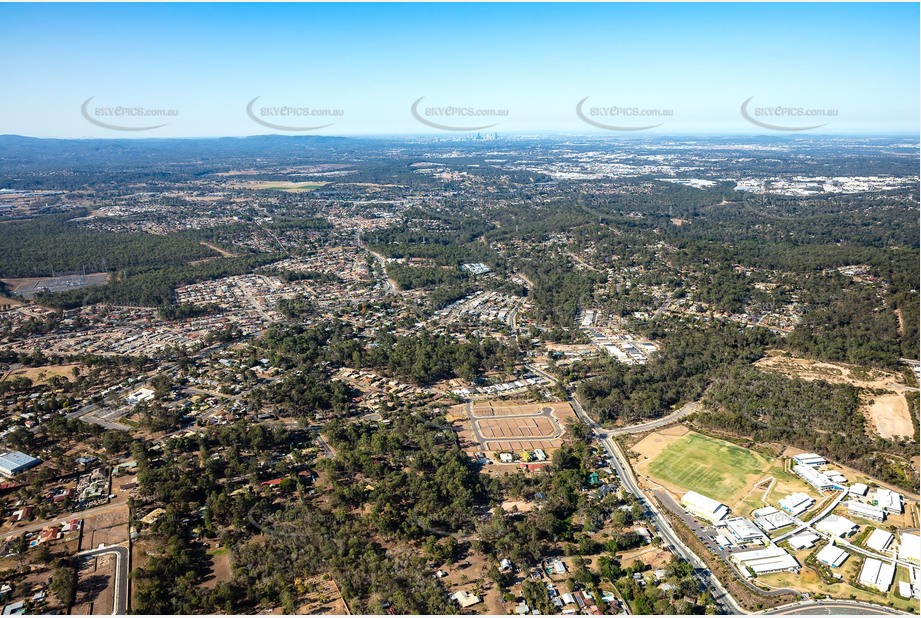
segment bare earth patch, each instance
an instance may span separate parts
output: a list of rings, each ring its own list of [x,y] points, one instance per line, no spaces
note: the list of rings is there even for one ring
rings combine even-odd
[[[861,409],[868,421],[882,438],[896,438],[913,435],[914,431],[909,409],[904,393],[917,390],[906,385],[901,375],[886,371],[838,363],[821,362],[787,355],[778,351],[769,351],[767,356],[753,363],[761,370],[809,381],[814,380],[824,380],[830,383],[841,384],[849,384],[862,389],[888,391],[881,395],[866,395],[862,397]]]

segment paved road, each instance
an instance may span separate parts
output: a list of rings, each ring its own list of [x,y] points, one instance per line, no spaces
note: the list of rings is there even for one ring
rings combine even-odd
[[[837,600],[829,601],[816,600],[799,602],[760,613],[764,615],[910,615],[905,612],[890,608],[864,602]]]
[[[465,407],[470,424],[477,440],[483,445],[488,441],[523,442],[530,442],[540,440],[552,440],[561,437],[564,431],[555,417],[552,413],[552,408],[548,406],[542,408],[539,414],[527,414],[492,416],[482,417],[476,416],[473,412],[473,402],[468,400]],[[480,433],[478,425],[476,421],[509,419],[522,418],[534,418],[540,416],[547,418],[555,428],[554,434],[547,436],[515,437],[485,437]]]
[[[114,510],[121,508],[125,508],[127,504],[127,498],[119,500],[120,501],[71,513],[51,520],[47,520],[27,526],[19,527],[12,527],[8,524],[0,528],[0,534],[8,534],[12,533],[21,534],[28,532],[32,532],[39,531],[47,526],[58,525],[68,522],[74,519],[82,519],[99,515]]]
[[[666,416],[648,422],[621,428],[617,428],[609,430],[602,430],[606,436],[642,433],[672,424],[689,415],[698,411],[700,405],[696,402],[689,402],[677,410]]]
[[[77,556],[83,558],[96,557],[107,554],[114,554],[116,558],[113,605],[112,615],[127,615],[128,606],[129,551],[126,547],[119,545],[106,546],[95,549],[79,552]]]

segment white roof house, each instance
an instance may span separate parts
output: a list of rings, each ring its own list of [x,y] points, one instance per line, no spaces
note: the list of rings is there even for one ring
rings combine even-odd
[[[895,568],[892,564],[886,563],[876,559],[868,558],[864,563],[859,578],[859,582],[863,585],[876,589],[882,592],[888,592],[894,578]]]
[[[693,491],[689,491],[682,497],[681,502],[687,511],[693,515],[697,516],[712,522],[716,522],[725,518],[729,513],[729,508],[719,502],[708,497]]]
[[[886,531],[878,528],[873,530],[873,531],[865,541],[865,546],[869,549],[879,552],[886,551],[892,543],[893,535]]]
[[[899,554],[899,559],[921,564],[921,536],[903,531],[900,535]]]
[[[848,557],[847,552],[831,544],[829,544],[817,553],[816,559],[820,562],[832,567],[838,567],[845,562]]]
[[[450,598],[458,603],[461,608],[466,608],[481,602],[481,598],[473,594],[467,593],[466,591],[460,590],[451,595]]]
[[[863,483],[855,483],[849,486],[849,494],[863,497],[867,495],[869,489],[867,485]]]

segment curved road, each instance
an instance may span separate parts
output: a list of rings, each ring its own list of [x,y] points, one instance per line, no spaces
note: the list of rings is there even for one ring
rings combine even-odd
[[[116,558],[114,581],[113,608],[112,615],[127,615],[128,597],[129,557],[129,552],[126,547],[119,545],[103,546],[95,549],[79,552],[76,557],[85,558],[90,558],[108,554],[114,554]]]
[[[826,601],[804,601],[762,612],[761,615],[910,615],[904,612],[891,608],[863,602],[838,600]]]

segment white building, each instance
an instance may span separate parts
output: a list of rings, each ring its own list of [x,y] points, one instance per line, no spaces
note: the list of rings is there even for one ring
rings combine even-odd
[[[832,513],[820,521],[814,526],[816,530],[834,537],[842,537],[852,534],[858,530],[859,526],[847,519]]]
[[[893,535],[886,531],[878,528],[873,530],[873,531],[865,541],[865,545],[867,548],[877,552],[883,552],[889,549],[893,539]]]
[[[820,537],[814,533],[810,532],[806,532],[790,537],[788,541],[791,547],[798,550],[807,549],[813,547]]]
[[[749,520],[741,517],[736,517],[728,519],[724,522],[729,531],[739,544],[752,543],[765,540],[763,532]]]
[[[12,450],[0,451],[0,475],[11,478],[16,475],[40,464],[41,460],[18,451]]]
[[[823,457],[814,453],[804,453],[793,457],[794,461],[798,464],[810,466],[817,466],[826,464],[827,460]]]
[[[480,597],[462,590],[460,590],[451,595],[450,598],[458,603],[461,608],[467,608],[472,606],[481,602]]]
[[[873,588],[885,593],[891,587],[895,572],[895,566],[869,557],[864,563],[863,567],[859,576],[859,583],[865,586]]]
[[[791,516],[795,517],[801,514],[810,508],[816,502],[811,497],[803,493],[794,493],[779,501],[779,505],[784,511],[789,512]]]
[[[876,500],[877,506],[887,512],[895,514],[901,514],[903,510],[902,497],[899,493],[883,488],[878,488],[876,491]]]
[[[715,500],[693,491],[689,491],[682,497],[681,504],[691,514],[714,523],[723,519],[729,514],[729,508]]]
[[[793,467],[793,472],[811,485],[821,491],[826,491],[834,489],[844,489],[843,484],[834,481],[823,473],[818,471],[815,467],[803,464],[798,464]]]
[[[130,405],[135,405],[139,403],[152,400],[154,397],[155,393],[152,389],[146,388],[142,388],[132,393],[125,398],[126,403]]]
[[[886,516],[886,512],[877,506],[854,500],[846,502],[849,515],[860,517],[879,522],[884,522]]]
[[[783,549],[775,545],[771,545],[766,548],[734,553],[731,558],[741,569],[749,569],[757,575],[760,575],[782,571],[797,572],[800,566],[794,557]]]
[[[862,497],[867,495],[869,489],[867,485],[863,483],[855,483],[850,486],[848,491],[850,495],[854,495]]]
[[[921,564],[921,536],[912,533],[902,532],[900,536],[899,552],[898,553],[899,559],[919,564]]]
[[[773,509],[773,512],[760,516],[754,522],[766,532],[770,532],[795,524],[793,518],[786,512]]]
[[[848,553],[832,544],[829,544],[817,553],[816,559],[820,562],[834,568],[838,567],[845,562],[848,557]]]

